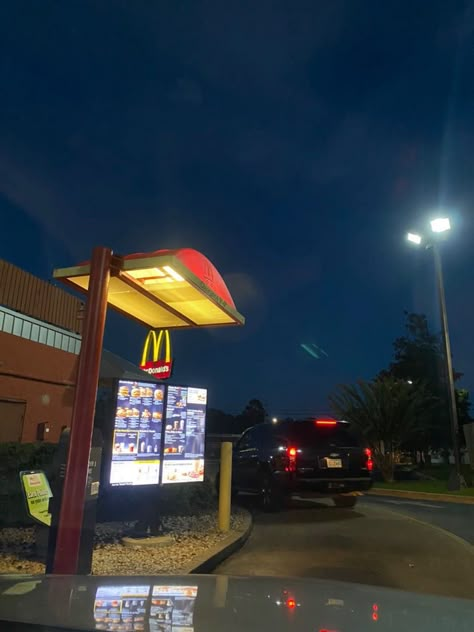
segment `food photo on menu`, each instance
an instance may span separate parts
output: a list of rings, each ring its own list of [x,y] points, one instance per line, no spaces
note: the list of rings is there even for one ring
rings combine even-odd
[[[188,459],[184,460],[168,461],[164,460],[163,465],[163,484],[172,483],[197,482],[202,482],[204,479],[204,459]]]

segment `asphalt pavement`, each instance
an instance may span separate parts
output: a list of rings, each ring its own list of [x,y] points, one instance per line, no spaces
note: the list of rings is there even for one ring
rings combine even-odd
[[[467,598],[474,597],[474,547],[444,530],[400,512],[398,506],[363,500],[352,510],[333,507],[331,501],[295,501],[288,510],[272,514],[264,514],[259,510],[255,499],[249,497],[243,501],[254,512],[254,529],[245,546],[213,571],[225,575],[311,577],[395,588],[417,592]]]
[[[374,507],[384,507],[444,529],[464,539],[471,544],[474,544],[474,504],[469,505],[449,503],[438,501],[426,501],[398,498],[392,498],[381,496],[372,496],[368,495],[363,497],[362,504],[367,504]]]

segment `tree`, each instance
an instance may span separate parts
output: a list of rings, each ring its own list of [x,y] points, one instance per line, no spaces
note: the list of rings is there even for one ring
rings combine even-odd
[[[208,408],[207,413],[207,434],[230,434],[235,433],[235,417],[218,409]]]
[[[263,423],[266,416],[266,411],[261,401],[254,398],[249,401],[241,415],[237,416],[236,423],[239,432],[242,432],[246,429],[259,423]]]
[[[470,399],[469,391],[466,389],[456,389],[456,399],[458,414],[458,419],[460,426],[473,422],[471,417],[469,413],[471,404]]]
[[[336,414],[341,418],[350,421],[366,440],[372,451],[374,461],[380,470],[385,481],[393,480],[395,454],[407,441],[416,440],[426,427],[430,413],[430,398],[422,386],[410,384],[405,380],[399,380],[388,376],[378,378],[372,382],[360,381],[354,385],[341,385],[330,398],[330,402]]]
[[[447,386],[443,342],[440,334],[434,334],[430,331],[426,315],[405,312],[406,320],[405,326],[406,334],[394,340],[394,359],[387,370],[382,371],[378,377],[384,378],[388,376],[422,385],[431,402],[431,409],[432,413],[429,425],[429,432],[424,432],[422,444],[412,445],[412,448],[426,450],[431,447],[440,448],[450,446],[450,424]],[[469,417],[469,395],[457,390],[458,414],[460,423],[468,422]],[[463,374],[454,371],[454,379],[458,380]]]

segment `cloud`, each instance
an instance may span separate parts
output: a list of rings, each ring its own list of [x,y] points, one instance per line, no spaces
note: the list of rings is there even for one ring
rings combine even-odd
[[[72,254],[74,250],[74,232],[67,228],[67,208],[60,196],[56,185],[53,179],[41,177],[36,170],[27,167],[0,152],[0,193],[16,206],[20,208],[34,220],[52,237],[57,240]]]

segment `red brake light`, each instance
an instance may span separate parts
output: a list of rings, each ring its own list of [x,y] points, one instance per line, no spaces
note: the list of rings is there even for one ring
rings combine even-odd
[[[288,464],[285,470],[289,472],[296,472],[296,466],[297,448],[295,447],[288,447],[287,450]]]
[[[379,616],[378,613],[378,604],[374,603],[372,607],[372,619],[374,622],[378,621]]]
[[[334,426],[338,423],[337,422],[336,420],[326,419],[317,419],[315,423],[316,423],[317,426]]]
[[[372,452],[370,448],[366,448],[364,451],[365,455],[367,458],[367,469],[370,471],[374,470],[373,469],[373,463],[372,456]]]
[[[287,600],[286,605],[289,609],[292,609],[296,607],[296,602],[295,600],[290,598],[290,599]]]

